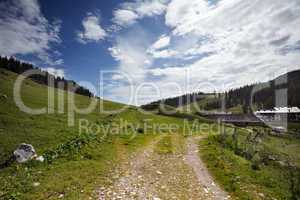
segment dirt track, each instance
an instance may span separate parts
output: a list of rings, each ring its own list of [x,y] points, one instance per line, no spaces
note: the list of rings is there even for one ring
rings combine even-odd
[[[184,147],[180,146],[181,141],[175,136],[172,136],[172,145],[174,150],[172,153],[162,154],[156,152],[155,148],[157,144],[164,136],[158,138],[149,145],[142,151],[137,153],[115,171],[112,177],[114,180],[114,184],[107,188],[103,187],[98,190],[99,200],[124,199],[136,199],[143,200],[147,199],[156,200],[164,199],[168,200],[173,199],[193,199],[197,200],[202,199],[215,199],[219,200],[224,199],[228,199],[226,193],[214,183],[205,166],[198,155],[198,151],[197,144],[200,138],[189,138],[183,143]]]

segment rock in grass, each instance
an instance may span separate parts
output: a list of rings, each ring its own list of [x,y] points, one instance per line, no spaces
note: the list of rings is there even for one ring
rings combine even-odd
[[[36,158],[37,161],[44,162],[44,160],[45,160],[43,156],[40,156]]]
[[[265,195],[262,193],[258,193],[259,196],[264,199]]]
[[[0,93],[0,99],[7,100],[8,99],[7,95],[3,94]]]
[[[36,156],[36,154],[35,150],[33,146],[29,144],[22,143],[14,152],[13,155],[14,153],[15,158],[18,163],[24,163],[30,160],[34,157]]]
[[[35,187],[37,187],[41,184],[38,182],[34,182],[33,185]]]
[[[268,155],[268,158],[267,156],[268,160],[272,161],[276,161],[276,158],[272,155]]]

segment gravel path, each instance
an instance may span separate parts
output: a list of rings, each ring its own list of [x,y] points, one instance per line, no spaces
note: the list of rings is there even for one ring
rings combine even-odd
[[[114,183],[108,187],[103,187],[98,190],[98,200],[111,200],[118,199],[131,200],[135,199],[142,200],[169,200],[173,199],[188,200],[197,200],[222,199],[226,199],[227,195],[211,181],[212,180],[198,156],[197,151],[197,145],[194,143],[192,138],[187,140],[187,147],[185,151],[180,148],[174,152],[166,154],[159,154],[154,150],[157,143],[161,140],[162,136],[150,144],[142,151],[138,152],[130,158],[129,162],[124,163],[117,169],[112,177]],[[200,172],[197,168],[202,169]],[[173,145],[177,145],[175,141]]]
[[[199,141],[204,137],[199,136],[201,137],[193,138],[191,137],[187,139],[187,155],[185,156],[186,160],[185,158],[187,164],[192,167],[197,177],[199,182],[203,187],[206,193],[210,193],[211,197],[215,200],[219,200],[230,199],[230,196],[222,189],[215,183],[212,177],[209,173],[205,165],[201,159],[198,152],[198,145]]]

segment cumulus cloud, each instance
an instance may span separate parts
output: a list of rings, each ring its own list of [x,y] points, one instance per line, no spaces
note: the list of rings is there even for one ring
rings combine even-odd
[[[152,65],[152,57],[148,54],[146,50],[151,45],[151,40],[147,33],[143,29],[139,28],[135,28],[127,33],[128,34],[118,36],[113,46],[108,49],[114,59],[118,62],[117,66],[118,74],[112,76],[110,79],[118,82],[110,87],[106,87],[107,94],[106,98],[117,101],[121,101],[125,103],[132,104],[134,103],[130,101],[131,95],[131,87],[134,87],[134,89],[147,78],[147,68]]]
[[[137,20],[146,17],[150,17],[163,14],[164,13],[166,9],[166,5],[168,1],[169,0],[137,0],[133,2],[126,2],[121,4],[119,9],[116,9],[114,12],[113,22],[120,26],[124,27],[129,26],[137,22]]]
[[[43,60],[47,64],[53,65],[63,60],[57,61],[56,56],[49,52],[52,51],[52,44],[56,44],[61,42],[59,35],[61,21],[57,20],[51,23],[45,18],[41,12],[40,6],[37,0],[4,0],[0,2],[0,54],[11,56],[20,54],[25,55],[32,54]]]
[[[192,74],[190,78],[191,82],[212,82],[216,85],[225,85],[228,87],[235,87],[255,82],[264,81],[291,70],[299,68],[299,49],[295,48],[300,40],[300,31],[296,24],[300,24],[300,5],[299,1],[295,0],[290,1],[270,0],[261,1],[257,0],[236,0],[238,1],[224,0],[220,1],[216,4],[210,4],[204,0],[190,1],[172,0],[168,6],[165,17],[165,24],[174,30],[169,36],[177,39],[177,43],[167,48],[169,52],[175,51],[182,60],[183,67],[177,68],[174,67],[153,69],[156,74],[164,75],[165,80],[183,80],[179,77],[184,75],[184,71],[189,70]],[[191,56],[198,58],[191,64],[187,64],[185,59]],[[165,50],[160,53],[166,53]]]
[[[166,5],[167,1],[157,0],[147,0],[145,1],[138,1],[129,5],[129,7],[131,6],[138,14],[140,17],[144,17],[146,16],[150,17],[152,16],[159,15],[163,14],[166,8]]]
[[[107,35],[106,31],[101,27],[100,22],[100,17],[91,13],[88,13],[86,17],[82,20],[83,31],[78,32],[78,40],[83,43],[85,43],[93,41],[97,42],[104,39]]]
[[[300,43],[300,31],[298,27],[300,23],[300,2],[296,0],[285,1],[279,0],[235,0],[220,0],[213,4],[205,0],[186,1],[178,0],[171,0],[162,11],[165,15],[165,23],[172,31],[153,40],[147,46],[138,44],[133,47],[138,50],[133,54],[130,48],[124,48],[124,42],[119,43],[121,48],[111,49],[112,55],[121,61],[120,68],[125,69],[133,73],[143,74],[136,84],[138,85],[148,81],[154,81],[159,88],[161,96],[152,98],[150,89],[144,90],[149,92],[148,102],[158,99],[195,91],[222,91],[226,89],[269,80],[279,75],[295,69],[299,69]],[[135,9],[131,9],[130,4],[121,8],[131,10],[140,16]],[[124,37],[124,41],[131,41],[131,38]],[[150,60],[149,64],[145,66],[145,60]],[[119,86],[115,94],[122,91]],[[134,37],[139,36],[135,32]],[[180,86],[177,90],[175,85]]]
[[[118,69],[122,72],[132,75],[134,74],[135,82],[145,76],[145,69],[151,65],[152,61],[152,57],[147,54],[146,50],[150,43],[150,40],[147,34],[141,29],[135,29],[125,35],[118,37],[114,45],[108,49],[110,52],[112,57],[119,62]]]
[[[136,21],[139,17],[136,13],[130,10],[123,9],[119,9],[114,11],[114,16],[113,21],[117,24],[121,26],[127,26],[135,23]]]
[[[208,9],[208,1],[203,0],[189,1],[176,0],[172,0],[168,5],[165,18],[166,18],[166,24],[173,27],[176,27],[186,22],[190,24],[194,22],[195,21],[199,20],[200,15],[204,15],[207,13]]]

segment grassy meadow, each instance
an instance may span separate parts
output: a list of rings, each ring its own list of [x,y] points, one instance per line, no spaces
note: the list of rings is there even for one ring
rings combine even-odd
[[[300,162],[300,140],[292,136],[282,137],[277,137],[266,134],[266,130],[260,130],[263,134],[255,139],[256,133],[251,134],[244,129],[238,129],[236,133],[238,138],[233,139],[232,128],[228,126],[227,130],[228,134],[225,138],[219,135],[211,135],[199,143],[200,151],[200,155],[206,163],[208,168],[217,180],[235,199],[300,199]]]
[[[299,199],[300,140],[292,136],[284,137],[276,137],[268,135],[268,130],[257,128],[261,133],[258,138],[255,133],[249,134],[249,129],[236,128],[236,137],[233,136],[233,126],[226,126],[227,137],[220,135],[216,124],[193,114],[179,111],[171,115],[160,115],[140,112],[137,107],[131,106],[119,113],[113,114],[100,112],[100,103],[103,103],[105,109],[112,111],[119,109],[124,105],[96,98],[97,106],[90,114],[75,114],[75,126],[68,126],[68,105],[67,92],[62,90],[54,89],[54,99],[53,112],[49,114],[33,115],[24,113],[16,106],[13,95],[13,85],[18,75],[0,68],[0,93],[8,97],[0,99],[0,164],[4,163],[9,158],[20,143],[28,143],[33,145],[38,155],[44,155],[45,162],[33,161],[23,164],[12,163],[10,166],[0,169],[0,198],[5,200],[12,199],[97,199],[97,189],[114,183],[113,170],[122,162],[124,162],[135,152],[143,148],[156,138],[164,134],[156,145],[154,151],[160,155],[168,155],[184,151],[186,138],[195,134],[207,135],[199,144],[199,154],[218,183],[235,199]],[[22,86],[22,99],[26,105],[32,108],[39,108],[46,107],[48,103],[48,88],[30,80],[26,80]],[[93,99],[80,95],[75,95],[75,102],[77,107],[84,108],[88,106]],[[80,132],[79,125],[81,118],[89,122],[89,129]],[[204,126],[201,131],[192,125],[202,125],[207,123],[216,127],[211,130]],[[65,97],[61,104],[64,110],[61,114],[57,109],[59,96]],[[173,129],[171,134],[169,125],[174,125]],[[201,103],[208,103],[209,97]],[[185,124],[192,128],[186,129]],[[99,131],[97,127],[105,128]],[[196,123],[191,119],[197,119]],[[105,133],[107,127],[109,132]],[[236,108],[237,112],[241,108]],[[292,125],[297,128],[297,124]]]
[[[79,114],[75,115],[75,126],[69,128],[67,119],[67,92],[55,89],[55,101],[59,93],[65,97],[63,105],[66,112],[61,114],[56,111],[57,103],[54,104],[54,114],[30,115],[23,112],[15,105],[13,98],[13,85],[17,75],[11,72],[0,69],[0,92],[8,97],[0,100],[0,163],[5,162],[20,143],[28,143],[33,145],[38,155],[42,155],[46,158],[45,162],[32,161],[22,165],[14,163],[10,166],[0,170],[0,199],[57,199],[60,195],[67,199],[86,199],[95,197],[95,187],[111,184],[110,174],[116,164],[127,158],[131,153],[144,146],[160,133],[168,132],[168,130],[160,130],[150,124],[179,124],[178,132],[182,132],[183,119],[181,119],[138,112],[136,107],[131,107],[118,114],[99,113],[99,103],[93,112],[87,115]],[[32,108],[39,108],[47,106],[47,87],[26,79],[22,87],[22,99],[26,105]],[[90,131],[80,134],[78,125],[81,118],[89,121],[90,124],[106,127],[113,127],[111,132],[107,135],[92,127]],[[91,99],[85,96],[75,95],[75,102],[78,107],[83,108],[90,104]],[[105,110],[115,110],[121,108],[122,104],[101,100],[97,101],[103,101]],[[122,124],[121,120],[126,120],[130,125]],[[149,125],[147,129],[143,128],[145,123]]]

